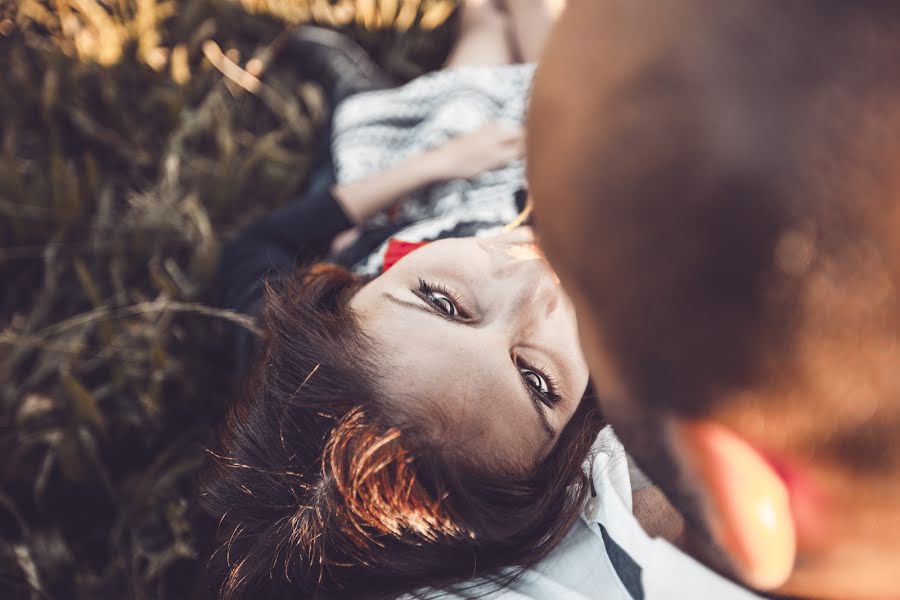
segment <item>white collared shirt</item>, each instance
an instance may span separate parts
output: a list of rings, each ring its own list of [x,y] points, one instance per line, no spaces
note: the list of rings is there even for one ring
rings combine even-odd
[[[609,427],[599,435],[594,447],[595,457],[590,468],[596,495],[587,502],[580,522],[576,524],[560,546],[543,561],[528,571],[508,589],[486,593],[482,597],[497,600],[695,600],[701,599],[730,600],[760,600],[760,597],[717,574],[678,550],[667,541],[647,535],[632,514],[632,493],[628,465],[624,451]],[[451,593],[440,597],[446,600],[458,598]]]

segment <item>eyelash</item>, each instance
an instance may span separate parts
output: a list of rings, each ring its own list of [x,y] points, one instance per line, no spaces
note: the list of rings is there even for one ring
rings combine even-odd
[[[428,282],[419,277],[419,286],[417,291],[419,296],[444,315],[451,318],[458,319],[469,319],[469,314],[461,307],[462,303],[456,293],[441,284]],[[447,297],[453,306],[457,314],[451,315],[439,307],[432,298],[435,293],[439,293]]]
[[[418,281],[419,285],[416,291],[419,296],[444,315],[454,319],[469,319],[468,313],[460,307],[461,303],[454,292],[441,284],[429,282],[419,277]],[[544,369],[534,367],[517,359],[513,360],[517,368],[533,372],[543,379],[547,383],[548,392],[543,392],[537,389],[528,382],[523,375],[522,380],[529,393],[535,396],[545,406],[552,408],[561,400],[561,396],[555,391],[558,387],[556,380]],[[458,316],[451,315],[439,307],[432,298],[436,292],[448,297]]]
[[[545,369],[534,367],[517,359],[515,362],[517,368],[527,370],[533,372],[543,378],[547,384],[548,392],[542,392],[527,382],[523,375],[523,380],[529,392],[536,396],[543,404],[549,408],[553,408],[561,400],[561,396],[556,392],[558,385],[554,377],[548,373]]]

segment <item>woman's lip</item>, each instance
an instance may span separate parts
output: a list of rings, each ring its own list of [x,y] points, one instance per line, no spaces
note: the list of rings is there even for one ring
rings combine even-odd
[[[519,240],[509,240],[508,233],[504,235],[476,240],[476,242],[485,253],[499,258],[509,266],[518,263],[532,263],[540,266],[539,270],[546,276],[552,278],[556,285],[560,285],[559,277],[550,265],[538,244],[533,241],[533,237],[524,237]]]
[[[535,241],[533,229],[529,226],[521,226],[512,230],[504,232],[494,237],[493,240],[502,243],[514,244],[525,243],[532,243]]]
[[[502,245],[506,253],[515,258],[522,260],[533,260],[538,259],[546,262],[546,258],[541,248],[536,242],[533,230],[530,226],[521,226],[515,229],[497,236],[497,242]]]
[[[530,228],[524,227],[499,235],[475,240],[486,252],[502,254],[516,260],[541,260],[546,262],[544,254],[535,241]]]
[[[536,243],[532,242],[520,242],[516,243],[510,243],[504,250],[506,254],[517,260],[541,260],[546,262],[543,253]]]

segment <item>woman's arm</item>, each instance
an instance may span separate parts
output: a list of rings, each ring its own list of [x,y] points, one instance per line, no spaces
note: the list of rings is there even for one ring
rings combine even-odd
[[[453,179],[467,179],[482,173],[505,165],[521,157],[524,150],[524,137],[521,128],[492,122],[470,133],[459,136],[436,148],[407,159],[381,172],[353,183],[334,185],[332,193],[344,212],[353,224],[360,224],[372,216],[389,208],[409,194],[432,184]]]
[[[389,208],[405,196],[434,183],[440,181],[438,155],[433,151],[412,157],[376,174],[352,183],[335,185],[331,192],[353,225],[358,225],[374,215]]]
[[[218,276],[222,306],[246,314],[256,313],[261,300],[266,279],[288,275],[292,273],[298,263],[309,263],[319,259],[326,253],[334,236],[351,225],[327,187],[334,179],[329,175],[327,185],[308,192],[288,206],[259,218],[241,231],[237,237],[226,243],[220,256]],[[244,371],[252,358],[255,339],[245,328],[235,328],[233,338],[236,365],[239,372]]]

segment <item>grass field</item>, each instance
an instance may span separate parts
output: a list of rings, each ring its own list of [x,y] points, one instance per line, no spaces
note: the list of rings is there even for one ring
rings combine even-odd
[[[0,0],[0,458],[0,598],[178,599],[211,597],[203,574],[216,524],[202,517],[192,500],[192,480],[233,388],[222,349],[223,321],[236,318],[210,307],[218,249],[223,239],[254,215],[290,200],[303,186],[312,150],[329,109],[318,86],[298,78],[295,65],[281,52],[290,30],[308,20],[349,33],[398,79],[411,78],[441,63],[451,40],[456,2],[449,0]]]

